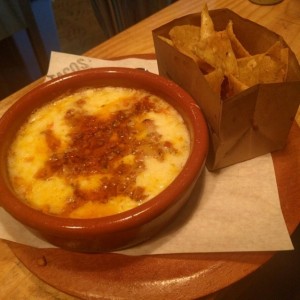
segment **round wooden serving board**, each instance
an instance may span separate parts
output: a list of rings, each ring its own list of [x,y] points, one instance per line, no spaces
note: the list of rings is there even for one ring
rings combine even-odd
[[[218,291],[249,274],[255,270],[271,258],[274,253],[269,252],[233,253],[182,254],[143,256],[128,256],[110,253],[104,254],[88,254],[71,252],[60,249],[40,249],[9,242],[9,247],[20,261],[35,275],[52,286],[68,294],[84,299],[104,299],[119,298],[146,299],[178,299],[182,298],[193,299]],[[272,154],[282,209],[290,234],[294,231],[299,222],[300,203],[299,199],[300,191],[300,127],[294,122],[289,135],[287,146],[282,150]]]

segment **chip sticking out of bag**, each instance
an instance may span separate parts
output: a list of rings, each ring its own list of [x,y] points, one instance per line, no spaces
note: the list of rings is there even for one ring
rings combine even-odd
[[[231,43],[231,45],[236,57],[239,58],[250,56],[249,52],[247,51],[238,39],[235,34],[233,30],[233,22],[230,20],[226,28],[226,31],[229,39]]]
[[[207,4],[205,4],[201,12],[201,21],[198,26],[189,24],[185,25],[178,25],[172,28],[169,33],[169,38],[160,37],[183,54],[188,56],[194,60],[204,75],[209,85],[214,92],[219,95],[222,100],[229,98],[239,93],[252,86],[263,83],[272,83],[285,82],[288,69],[289,50],[279,40],[269,49],[264,53],[259,53],[251,54],[242,44],[234,32],[234,23],[230,20],[224,30],[220,31],[216,31],[208,10]]]
[[[212,66],[200,57],[195,54],[195,49],[199,43],[201,35],[201,27],[193,25],[183,25],[179,26],[176,26],[171,29],[169,33],[170,39],[167,43],[173,43],[174,47],[178,49],[182,53],[192,58],[198,65],[201,70],[206,73],[213,71],[214,69]]]
[[[215,69],[221,69],[225,75],[232,74],[237,75],[237,71],[238,71],[236,58],[232,48],[231,43],[226,31],[215,31],[212,19],[210,18],[208,10],[207,5],[205,5],[202,11],[201,16],[201,26],[200,30],[201,34],[199,42],[194,46],[196,56],[200,57],[204,61],[211,65]]]

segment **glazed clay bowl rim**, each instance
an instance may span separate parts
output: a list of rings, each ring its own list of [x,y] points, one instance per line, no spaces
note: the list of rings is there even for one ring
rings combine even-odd
[[[111,233],[141,226],[149,222],[160,215],[170,207],[172,203],[184,195],[190,187],[194,184],[204,165],[208,149],[208,134],[205,120],[199,108],[190,95],[175,83],[161,76],[141,70],[115,67],[104,67],[79,71],[62,76],[43,83],[26,94],[10,107],[0,120],[0,140],[3,141],[0,147],[0,161],[6,163],[1,166],[0,183],[0,203],[6,211],[23,224],[42,232],[49,234],[71,237],[81,235],[86,237],[104,233]],[[59,217],[45,214],[28,206],[16,197],[9,182],[7,171],[6,154],[15,132],[26,119],[32,111],[63,94],[83,88],[105,86],[111,81],[110,85],[137,88],[147,90],[167,100],[172,99],[170,103],[183,115],[188,127],[196,129],[190,134],[191,144],[191,149],[189,157],[183,169],[171,184],[157,196],[137,207],[121,213],[99,218],[81,219]],[[17,118],[21,114],[22,118]],[[13,127],[10,132],[9,127]]]

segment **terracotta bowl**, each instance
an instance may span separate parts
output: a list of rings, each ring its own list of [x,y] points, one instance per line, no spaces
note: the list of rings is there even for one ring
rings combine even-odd
[[[60,247],[76,251],[93,252],[110,251],[129,247],[146,240],[162,230],[174,217],[187,201],[204,166],[208,149],[208,137],[206,123],[200,110],[191,97],[176,84],[162,77],[144,71],[124,68],[97,68],[73,73],[44,83],[19,99],[4,115],[0,120],[0,160],[1,169],[0,182],[0,203],[3,208],[16,219],[53,244]],[[10,183],[7,168],[7,155],[9,147],[17,131],[34,110],[64,93],[71,92],[83,87],[109,86],[141,88],[161,97],[173,105],[183,117],[190,132],[191,148],[189,157],[182,171],[170,185],[156,197],[137,207],[121,213],[105,217],[90,219],[81,219],[63,218],[45,214],[28,206],[18,199]]]

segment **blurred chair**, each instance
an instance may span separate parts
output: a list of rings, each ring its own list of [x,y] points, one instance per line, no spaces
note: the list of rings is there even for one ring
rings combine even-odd
[[[27,34],[42,73],[47,71],[49,55],[47,52],[47,39],[51,39],[55,44],[55,48],[58,48],[58,39],[53,39],[56,34],[53,29],[55,27],[55,23],[51,21],[51,1],[39,0],[0,0],[0,41],[6,38],[12,37],[18,39],[14,36],[21,30],[25,30]],[[43,30],[48,30],[48,32],[43,32]],[[43,39],[43,35],[48,37]],[[50,20],[52,24],[48,24]]]
[[[96,17],[101,27],[104,31],[107,37],[111,37],[116,34],[131,26],[154,13],[159,10],[167,6],[176,1],[177,0],[159,0],[155,1],[145,0],[90,0]]]
[[[60,47],[58,35],[54,16],[52,6],[52,0],[19,0],[26,24],[27,25],[26,30],[34,52],[38,61],[41,71],[43,75],[47,72],[50,56],[51,51],[59,51]]]
[[[52,12],[52,0],[0,0],[0,51],[1,55],[0,62],[0,75],[1,79],[0,92],[0,96],[3,97],[9,94],[41,76],[47,72],[50,54],[51,50],[59,50],[59,43],[54,18]]]

